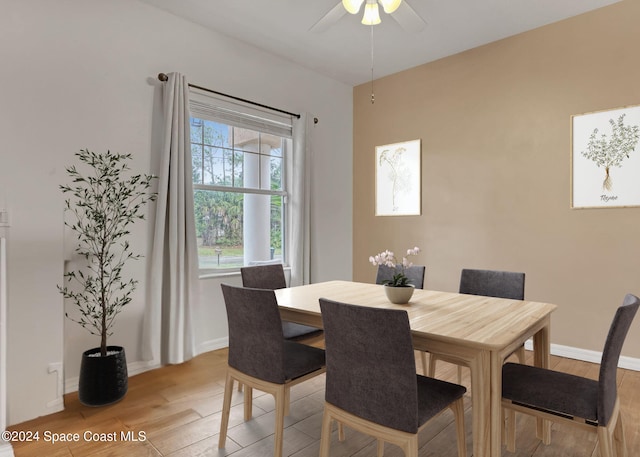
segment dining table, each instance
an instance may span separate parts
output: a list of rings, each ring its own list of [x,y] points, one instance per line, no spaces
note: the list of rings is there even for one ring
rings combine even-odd
[[[470,368],[471,380],[473,457],[499,457],[502,451],[502,416],[501,412],[502,368],[505,359],[527,340],[532,338],[534,354],[533,362],[536,366],[548,368],[550,355],[550,316],[557,306],[549,303],[499,298],[423,289],[416,289],[407,304],[392,304],[387,298],[382,285],[340,280],[335,280],[275,290],[281,316],[285,320],[322,328],[322,318],[319,303],[320,298],[357,305],[404,310],[408,313],[414,348],[441,356],[445,359]],[[548,421],[537,421],[537,436],[548,442],[550,434],[550,425]]]

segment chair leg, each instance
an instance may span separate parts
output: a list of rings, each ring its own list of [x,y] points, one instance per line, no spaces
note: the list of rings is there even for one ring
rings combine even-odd
[[[384,441],[380,439],[377,439],[377,457],[383,457],[384,453]]]
[[[291,389],[287,388],[285,390],[285,405],[284,414],[285,416],[289,416],[290,412],[290,390]]]
[[[244,386],[244,419],[245,421],[249,421],[252,417],[252,388],[248,386]]]
[[[323,416],[321,434],[320,446],[320,450],[319,457],[329,457],[330,444],[331,440],[331,424],[332,420],[330,414],[324,409]],[[339,422],[339,431],[342,424]]]
[[[219,440],[218,448],[224,448],[225,446],[227,432],[229,419],[234,379],[227,373],[225,385],[223,405],[222,414],[222,418],[220,427]]]
[[[420,351],[421,361],[422,365],[423,373],[425,376],[428,376],[428,370],[427,353],[424,351]]]
[[[614,457],[612,444],[611,435],[609,431],[606,427],[598,426],[597,428],[598,442],[599,440],[600,457]]]
[[[510,409],[503,409],[506,414],[506,444],[508,452],[515,452],[515,439],[516,441],[515,429],[516,415],[514,410]]]
[[[458,384],[461,384],[462,382],[462,366],[458,365],[457,368],[457,380]]]
[[[337,423],[338,429],[338,441],[342,442],[345,440],[344,425],[340,422]]]
[[[613,434],[615,449],[616,453],[616,457],[627,457],[628,455],[624,430],[621,412],[619,412]]]
[[[400,446],[403,450],[406,457],[418,457],[418,435],[416,434],[407,441]]]
[[[550,421],[542,419],[538,417],[536,420],[536,437],[541,440],[543,444],[547,445],[551,445]]]
[[[435,376],[436,367],[436,363],[438,359],[434,354],[431,354],[429,358],[429,367],[427,376],[434,378]]]
[[[463,398],[461,398],[452,403],[450,407],[454,413],[454,417],[456,425],[457,446],[458,450],[458,457],[466,457],[466,443],[465,436],[464,413],[464,407]]]
[[[284,429],[285,405],[287,396],[286,391],[287,389],[283,384],[274,394],[276,406],[275,407],[275,412],[276,416],[275,421],[274,453],[274,457],[282,457],[283,449],[283,437]]]
[[[526,364],[526,355],[524,346],[520,346],[514,353],[517,357],[520,364]]]

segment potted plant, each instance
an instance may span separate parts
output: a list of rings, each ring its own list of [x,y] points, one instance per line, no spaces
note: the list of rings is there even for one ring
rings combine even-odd
[[[413,294],[414,286],[406,275],[405,270],[413,265],[407,258],[412,255],[417,255],[421,250],[417,247],[407,250],[406,256],[402,258],[402,262],[398,263],[393,252],[386,250],[374,256],[370,256],[369,261],[374,265],[379,266],[383,265],[393,270],[393,275],[391,279],[385,280],[381,283],[385,286],[385,292],[388,298],[392,303],[399,304],[407,304]]]
[[[74,251],[86,262],[82,267],[65,273],[65,285],[58,287],[64,298],[70,300],[78,311],[78,317],[65,315],[100,339],[100,347],[84,351],[81,365],[78,394],[82,403],[91,406],[100,406],[118,401],[126,394],[128,383],[126,359],[123,347],[107,345],[107,338],[111,335],[115,318],[130,301],[138,280],[123,277],[123,270],[128,261],[139,259],[140,255],[134,254],[127,239],[130,225],[137,220],[144,219],[143,208],[150,201],[154,201],[157,195],[149,190],[154,176],[145,174],[130,175],[128,164],[132,154],[107,153],[95,153],[85,149],[75,154],[88,173],[83,173],[73,165],[65,169],[73,184],[59,186],[63,193],[71,195],[65,201],[65,213],[71,213],[73,221],[65,220],[65,225],[76,233],[78,243]]]

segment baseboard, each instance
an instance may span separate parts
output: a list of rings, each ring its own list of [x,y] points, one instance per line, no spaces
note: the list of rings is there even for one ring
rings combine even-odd
[[[566,346],[555,344],[551,344],[550,351],[552,355],[599,364],[601,361],[602,353],[600,352]],[[640,371],[640,359],[624,356],[620,356],[618,367],[635,371]],[[532,340],[528,340],[525,344],[525,348],[529,350],[533,350],[533,345]]]
[[[61,397],[55,399],[55,400],[51,401],[46,404],[46,414],[52,414],[64,410],[64,401],[62,395]]]
[[[0,443],[0,457],[14,457],[14,454],[13,449],[10,443]]]
[[[160,364],[155,361],[135,361],[137,362],[127,363],[127,372],[129,376],[137,375],[150,370],[160,367]]]
[[[127,364],[127,371],[129,376],[133,376],[160,367],[160,364],[154,361],[149,362],[143,361],[137,361]],[[200,344],[196,347],[196,355],[223,348],[228,346],[228,337],[224,337],[204,342]],[[78,391],[79,377],[66,378],[64,384],[66,394]],[[0,457],[3,457],[1,453]]]
[[[225,338],[220,338],[212,340],[206,341],[198,345],[196,349],[196,355],[199,355],[208,352],[226,347],[228,347],[229,343],[228,341],[228,337],[223,337]]]

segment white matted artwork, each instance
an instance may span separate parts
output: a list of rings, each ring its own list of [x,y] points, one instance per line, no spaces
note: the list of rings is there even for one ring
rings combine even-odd
[[[640,105],[572,116],[571,204],[571,208],[595,208],[640,206]]]
[[[421,215],[421,139],[409,141],[376,147],[376,178],[376,201],[375,212],[376,216]]]

